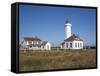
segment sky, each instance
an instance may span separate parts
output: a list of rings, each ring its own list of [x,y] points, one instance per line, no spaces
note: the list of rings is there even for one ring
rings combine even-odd
[[[66,20],[69,19],[72,25],[72,34],[76,34],[80,36],[80,38],[84,41],[84,45],[92,45],[94,46],[96,42],[96,9],[91,8],[87,9],[89,8],[84,8],[68,7],[60,7],[44,6],[28,5],[20,5],[19,8],[19,36],[20,42],[23,41],[24,36],[25,37],[35,37],[35,36],[41,39],[41,40],[45,40],[50,42],[52,45],[53,46],[59,46],[60,44],[60,43],[64,41],[64,25]]]

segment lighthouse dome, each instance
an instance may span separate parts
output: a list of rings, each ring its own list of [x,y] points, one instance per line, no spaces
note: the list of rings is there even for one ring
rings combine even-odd
[[[65,23],[66,26],[71,26],[70,20],[68,18]]]

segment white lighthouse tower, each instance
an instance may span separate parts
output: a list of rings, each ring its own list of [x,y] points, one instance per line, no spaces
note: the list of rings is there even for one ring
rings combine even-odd
[[[69,20],[70,19],[67,19],[64,25],[65,32],[65,36],[64,40],[61,44],[61,48],[64,49],[83,49],[83,41],[79,36],[75,34],[71,34],[71,26],[72,26]]]
[[[65,39],[69,38],[71,35],[71,24],[68,18],[67,21],[65,23]]]

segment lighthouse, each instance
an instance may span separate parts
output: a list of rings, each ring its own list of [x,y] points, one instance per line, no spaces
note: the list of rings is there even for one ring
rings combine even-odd
[[[65,39],[69,38],[71,35],[71,24],[69,19],[67,19],[65,23],[65,28],[64,26],[65,30]]]
[[[71,28],[72,24],[71,24],[69,19],[67,19],[64,25],[64,31],[65,35],[64,40],[61,44],[61,48],[64,49],[83,49],[83,40],[78,36],[80,35],[72,34],[71,32]]]

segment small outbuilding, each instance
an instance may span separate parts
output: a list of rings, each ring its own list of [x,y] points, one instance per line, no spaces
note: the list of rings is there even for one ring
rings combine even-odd
[[[47,41],[42,41],[40,38],[36,37],[24,37],[24,39],[21,44],[21,46],[23,49],[34,50],[51,50],[51,44]]]

